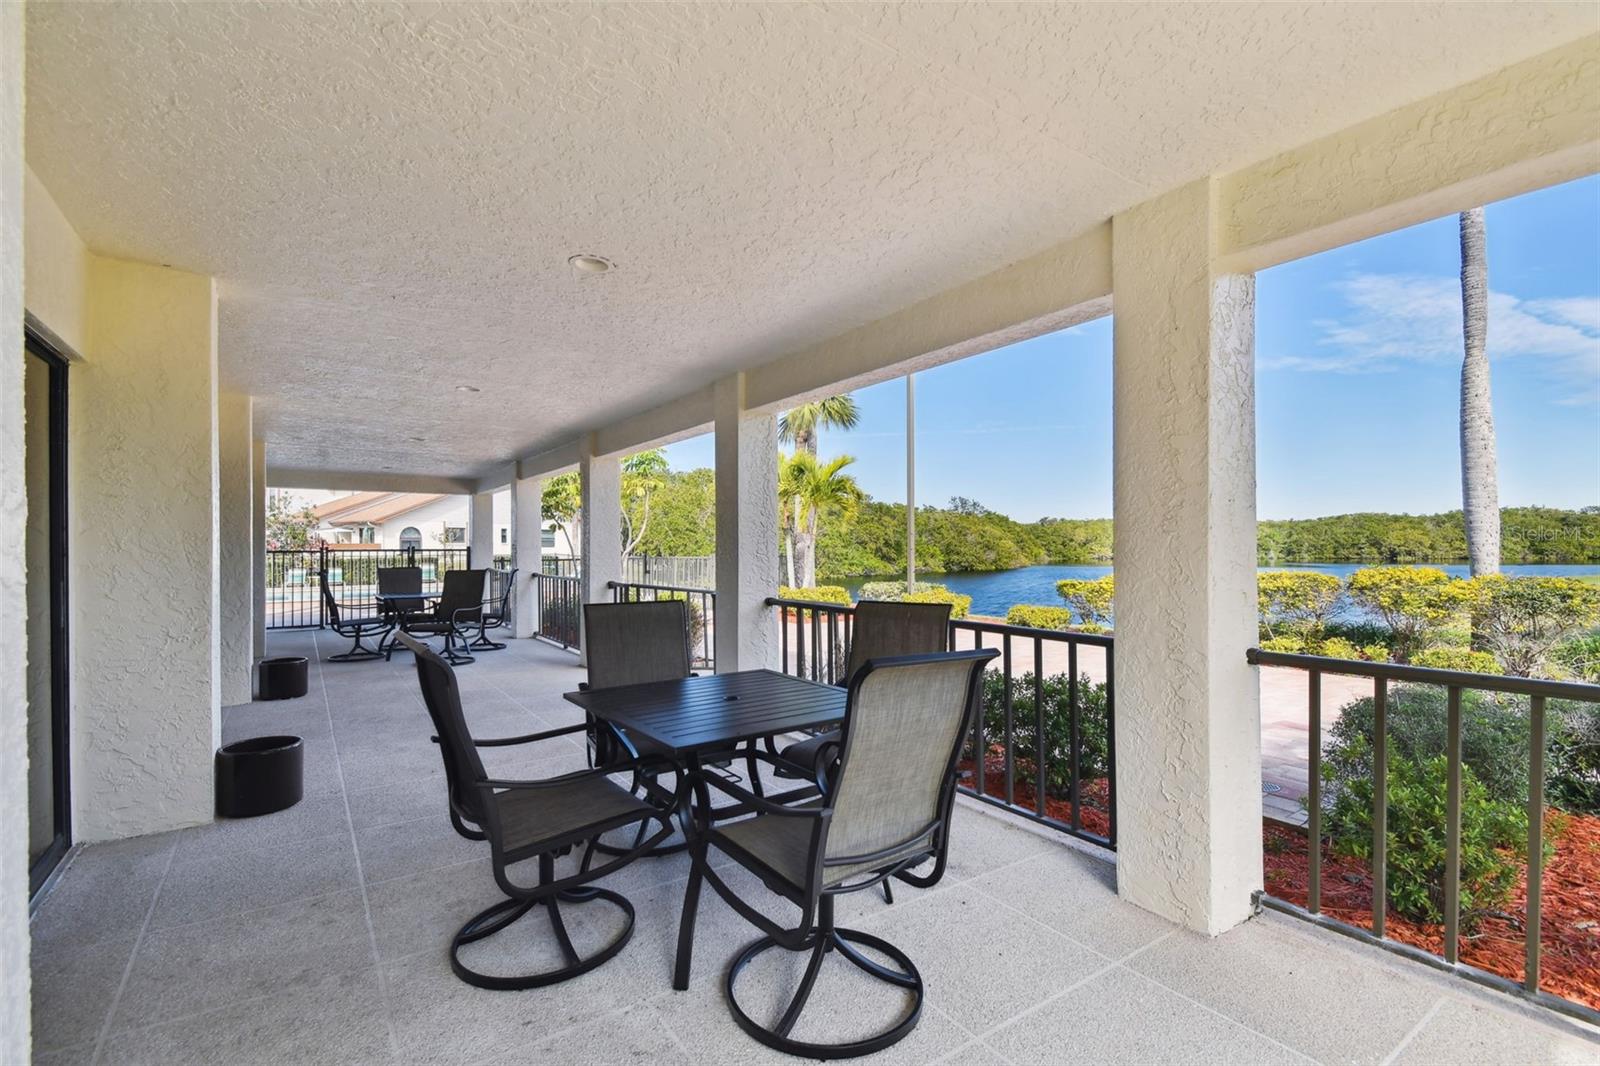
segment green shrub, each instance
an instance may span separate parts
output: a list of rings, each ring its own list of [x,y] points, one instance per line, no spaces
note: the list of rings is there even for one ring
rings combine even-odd
[[[1290,654],[1306,654],[1306,643],[1304,638],[1300,636],[1288,635],[1261,640],[1260,644],[1261,650]]]
[[[1452,578],[1437,568],[1401,566],[1366,567],[1353,573],[1347,583],[1351,597],[1380,616],[1392,634],[1389,644],[1397,658],[1405,661],[1428,644],[1431,633],[1457,619],[1478,597],[1473,582]]]
[[[801,587],[779,586],[777,598],[784,599],[827,603],[848,606],[852,604],[848,591],[843,586],[823,585],[810,587]]]
[[[1045,765],[1047,794],[1060,797],[1069,794],[1071,777],[1071,754],[1070,675],[1064,673],[1045,676],[1041,684],[1045,713]],[[1080,676],[1078,684],[1079,718],[1079,773],[1081,781],[1106,777],[1108,764],[1108,740],[1105,685],[1094,683],[1087,674]],[[1012,684],[1013,761],[1034,764],[1038,751],[1034,675],[1030,672],[1014,676]],[[987,671],[983,681],[984,739],[987,745],[1005,742],[1004,677],[1000,671]]]
[[[1114,575],[1108,574],[1098,579],[1092,580],[1071,579],[1058,581],[1056,587],[1058,593],[1081,621],[1105,627],[1111,626],[1113,619],[1114,595]]]
[[[1504,672],[1493,654],[1459,647],[1432,647],[1413,653],[1410,662],[1416,666],[1497,675]]]
[[[1388,760],[1387,859],[1387,903],[1400,915],[1419,921],[1443,921],[1446,846],[1445,819],[1447,760],[1442,754],[1419,762],[1391,749]],[[1462,770],[1460,897],[1463,929],[1471,930],[1483,915],[1504,907],[1526,854],[1527,821],[1525,808],[1515,802],[1492,799],[1469,767]],[[1337,854],[1372,861],[1372,777],[1340,778],[1332,766],[1324,766],[1324,775],[1334,800],[1325,823]],[[1360,740],[1346,755],[1371,763],[1371,753]]]
[[[1600,633],[1589,633],[1563,642],[1554,648],[1550,657],[1551,664],[1556,668],[1554,672],[1574,680],[1600,683]]]
[[[1473,581],[1477,594],[1473,618],[1479,643],[1490,650],[1507,673],[1520,676],[1539,676],[1545,673],[1551,651],[1568,638],[1600,622],[1600,588],[1574,578],[1512,577],[1496,574],[1478,578]]]
[[[1546,721],[1549,740],[1546,763],[1546,799],[1567,812],[1600,815],[1600,705],[1554,700],[1548,705]]]
[[[1073,616],[1069,607],[1020,604],[1011,607],[1007,613],[1006,620],[1009,625],[1064,631],[1073,628]]]
[[[1361,650],[1364,658],[1376,662],[1390,662],[1390,650],[1387,645],[1380,643],[1372,643],[1363,646]]]
[[[862,584],[859,599],[916,603],[947,603],[951,605],[951,618],[956,619],[965,617],[971,608],[972,596],[953,592],[942,585],[918,581],[909,593],[905,581],[879,581]]]
[[[1341,637],[1326,637],[1316,644],[1315,654],[1331,658],[1350,660],[1358,660],[1362,658],[1361,650],[1349,641]]]
[[[1259,621],[1268,638],[1289,634],[1302,634],[1312,639],[1320,635],[1341,594],[1342,584],[1336,576],[1314,571],[1265,571],[1257,575]]]
[[[1326,637],[1341,637],[1358,646],[1380,645],[1387,650],[1391,645],[1393,638],[1392,632],[1385,626],[1380,623],[1359,621],[1330,621],[1324,625],[1323,632]]]

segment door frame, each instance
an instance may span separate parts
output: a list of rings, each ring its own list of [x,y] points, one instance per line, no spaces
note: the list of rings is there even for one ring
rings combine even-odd
[[[67,373],[69,360],[45,332],[34,328],[31,322],[25,324],[25,358],[40,358],[49,370],[49,505],[50,509],[49,560],[50,573],[52,788],[54,835],[51,845],[29,866],[29,895],[32,900],[73,845],[70,740],[70,686],[68,571],[68,434]]]

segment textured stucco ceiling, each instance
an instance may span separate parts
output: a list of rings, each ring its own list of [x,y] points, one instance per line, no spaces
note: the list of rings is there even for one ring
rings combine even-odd
[[[1159,191],[1266,156],[1556,46],[1594,28],[1593,5],[598,5],[68,4],[28,2],[27,160],[93,250],[218,276],[222,373],[226,385],[255,394],[274,466],[470,475],[853,327],[1050,246]],[[577,278],[565,262],[575,252],[598,252],[618,262],[611,275]]]

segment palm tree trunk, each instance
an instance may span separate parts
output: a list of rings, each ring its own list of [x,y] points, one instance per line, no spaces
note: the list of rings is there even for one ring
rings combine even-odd
[[[796,583],[795,556],[795,538],[792,528],[787,531],[786,544],[787,585],[792,588],[799,587]]]
[[[1464,522],[1471,575],[1498,573],[1500,566],[1500,521],[1497,486],[1497,463],[1490,389],[1490,369],[1486,351],[1488,286],[1484,214],[1481,206],[1460,214],[1461,281],[1464,335],[1464,355],[1460,383],[1460,435]]]

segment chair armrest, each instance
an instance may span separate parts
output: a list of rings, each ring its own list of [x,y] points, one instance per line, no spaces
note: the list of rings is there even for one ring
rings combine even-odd
[[[483,739],[473,738],[474,747],[489,747],[508,746],[541,741],[581,731],[587,728],[586,723],[578,723],[576,725],[519,736]],[[435,744],[439,743],[439,738],[435,735],[430,738]]]
[[[578,770],[546,779],[529,780],[489,779],[479,782],[479,787],[491,789],[518,790],[532,790],[559,787],[577,781],[599,776],[605,776],[635,768],[630,764]]]
[[[826,816],[831,817],[833,812],[831,806],[801,808],[784,806],[757,796],[748,790],[713,776],[702,775],[700,779],[707,784],[751,807],[753,810],[776,817],[796,817],[819,818]]]

